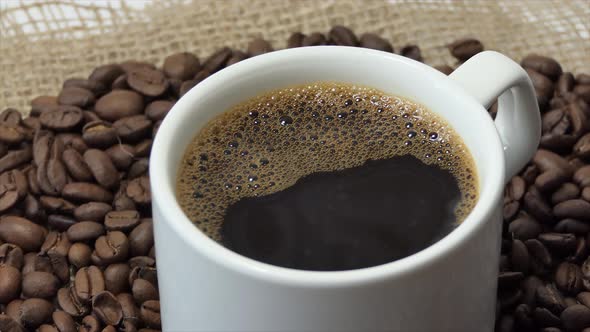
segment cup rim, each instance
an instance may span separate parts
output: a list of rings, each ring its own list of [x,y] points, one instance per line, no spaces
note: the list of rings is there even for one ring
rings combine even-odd
[[[490,220],[500,199],[505,181],[505,163],[503,150],[499,136],[493,123],[484,108],[472,97],[445,75],[427,65],[399,55],[369,49],[340,46],[314,46],[275,51],[241,61],[212,75],[198,84],[178,100],[161,124],[154,140],[150,157],[150,180],[153,210],[162,216],[161,220],[155,220],[155,224],[165,222],[179,238],[187,244],[193,251],[198,252],[214,263],[236,272],[269,282],[310,287],[333,287],[352,286],[362,283],[375,282],[417,271],[426,267],[431,263],[452,253]],[[292,269],[268,264],[243,256],[228,249],[211,239],[196,227],[183,212],[176,199],[175,184],[168,180],[166,173],[178,171],[168,167],[166,155],[169,150],[175,149],[175,132],[176,128],[205,91],[212,91],[234,77],[267,66],[269,62],[292,61],[303,58],[327,54],[332,56],[353,55],[360,61],[369,61],[373,57],[388,57],[389,59],[428,73],[432,78],[449,85],[453,92],[471,104],[469,112],[477,112],[476,116],[484,129],[496,137],[488,143],[485,148],[491,160],[497,160],[497,167],[490,167],[488,186],[481,186],[478,201],[470,213],[461,224],[441,239],[416,253],[388,263],[371,267],[352,270],[336,271],[313,271]]]

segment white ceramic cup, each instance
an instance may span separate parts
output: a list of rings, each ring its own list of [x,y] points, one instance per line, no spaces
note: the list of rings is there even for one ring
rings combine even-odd
[[[448,76],[426,65],[397,55],[361,48],[329,46],[282,50],[255,57],[226,68],[198,84],[177,102],[161,125],[153,145],[150,162],[150,174],[162,321],[164,331],[249,332],[306,331],[493,332],[501,233],[501,206],[504,183],[532,157],[540,138],[540,116],[532,85],[525,71],[510,59],[498,53],[489,51],[476,55]],[[296,270],[265,264],[234,253],[209,238],[190,222],[175,199],[175,179],[184,150],[195,135],[210,119],[242,101],[269,90],[316,81],[334,81],[365,85],[418,102],[447,120],[464,141],[474,158],[479,176],[479,200],[464,222],[440,241],[411,256],[380,266],[348,271],[326,272]],[[499,96],[499,108],[495,123],[485,110]]]

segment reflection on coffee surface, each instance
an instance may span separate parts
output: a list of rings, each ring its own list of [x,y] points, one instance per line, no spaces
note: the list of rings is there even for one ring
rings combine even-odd
[[[297,269],[327,271],[356,269],[388,263],[420,251],[446,235],[466,217],[477,201],[478,181],[473,160],[462,140],[443,119],[418,104],[369,87],[329,82],[320,82],[271,91],[241,103],[207,123],[188,146],[181,164],[177,181],[177,197],[186,215],[207,235],[235,252],[266,263]]]

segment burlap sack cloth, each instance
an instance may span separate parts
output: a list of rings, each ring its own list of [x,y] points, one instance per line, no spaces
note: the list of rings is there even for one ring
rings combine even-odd
[[[222,45],[244,49],[251,38],[260,36],[270,40],[275,48],[283,48],[289,35],[296,30],[308,33],[316,31],[327,32],[332,25],[339,24],[350,26],[356,33],[375,32],[391,41],[396,50],[409,43],[416,43],[421,47],[425,61],[431,65],[456,64],[445,46],[459,37],[475,37],[481,40],[487,49],[498,50],[517,60],[531,52],[552,56],[560,62],[565,70],[577,73],[590,71],[590,0],[515,0],[449,1],[435,0],[413,1],[369,1],[335,0],[298,1],[278,0],[233,1],[227,0],[99,0],[93,1],[83,0],[0,0],[0,79],[2,86],[0,94],[0,109],[12,106],[27,114],[32,97],[43,94],[56,95],[64,79],[71,77],[86,77],[94,66],[131,59],[143,59],[160,65],[166,55],[179,51],[191,51],[203,58]]]

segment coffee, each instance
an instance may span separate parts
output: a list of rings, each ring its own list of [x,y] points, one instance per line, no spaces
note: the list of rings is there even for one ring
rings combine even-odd
[[[472,158],[463,142],[444,120],[420,105],[399,97],[391,96],[372,88],[341,83],[322,82],[276,90],[245,101],[207,123],[186,149],[177,180],[177,197],[187,216],[207,235],[235,252],[254,259],[279,266],[308,270],[347,270],[379,265],[405,257],[423,249],[446,235],[465,218],[477,201],[477,176]]]

